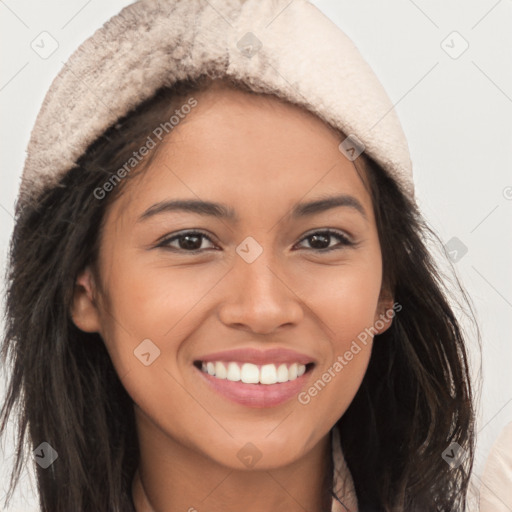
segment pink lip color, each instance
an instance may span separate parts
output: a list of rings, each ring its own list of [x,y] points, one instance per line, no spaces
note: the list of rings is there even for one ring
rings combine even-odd
[[[289,364],[298,363],[306,365],[309,363],[315,362],[314,359],[306,355],[290,350],[282,348],[276,348],[264,350],[259,350],[251,348],[226,350],[198,357],[197,360],[204,362],[213,361],[229,361],[243,363],[247,362],[252,364],[261,365],[273,363],[278,364],[285,363]]]
[[[256,408],[274,407],[282,404],[298,394],[309,376],[310,371],[307,371],[301,376],[292,381],[267,385],[261,384],[246,384],[240,381],[236,382],[225,379],[219,379],[208,374],[196,368],[208,385],[225,397],[232,401],[245,406]]]

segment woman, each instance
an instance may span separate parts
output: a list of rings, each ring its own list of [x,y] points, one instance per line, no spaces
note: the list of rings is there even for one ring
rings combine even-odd
[[[400,125],[380,84],[347,37],[308,2],[255,1],[222,3],[141,0],[122,11],[76,51],[50,89],[32,135],[19,196],[10,260],[4,357],[12,360],[13,372],[2,416],[4,425],[17,403],[21,410],[19,464],[26,429],[34,452],[42,511],[306,510],[395,511],[465,510],[474,446],[474,413],[464,339],[424,239],[431,234],[414,201],[410,161]]]

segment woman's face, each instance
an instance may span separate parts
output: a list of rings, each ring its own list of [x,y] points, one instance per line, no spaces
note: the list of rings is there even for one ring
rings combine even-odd
[[[120,379],[134,401],[137,420],[161,439],[165,439],[193,450],[227,467],[244,468],[245,454],[258,457],[258,469],[278,467],[296,460],[314,447],[345,412],[362,382],[370,356],[373,337],[367,329],[385,330],[391,321],[379,322],[393,299],[379,301],[382,278],[381,254],[371,199],[353,164],[337,149],[342,138],[314,115],[281,101],[217,87],[195,96],[199,104],[174,129],[147,170],[126,183],[124,193],[109,207],[101,235],[97,266],[101,288],[88,267],[78,279],[72,318],[82,330],[100,332]],[[179,208],[175,201],[187,201],[188,208]],[[331,205],[316,201],[337,198]]]

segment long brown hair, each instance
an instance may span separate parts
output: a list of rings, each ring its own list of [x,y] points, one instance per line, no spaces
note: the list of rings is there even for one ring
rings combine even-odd
[[[6,325],[2,349],[3,362],[11,368],[10,382],[0,417],[0,433],[4,432],[10,415],[18,413],[17,454],[6,504],[15,489],[29,447],[31,451],[45,441],[57,450],[58,458],[47,470],[35,465],[42,512],[122,512],[133,511],[131,485],[139,456],[132,401],[119,380],[100,335],[81,332],[70,319],[70,307],[76,277],[85,266],[96,261],[99,235],[107,207],[123,192],[122,182],[101,201],[93,193],[123,165],[161,122],[167,121],[186,94],[208,88],[212,78],[205,76],[163,89],[112,126],[88,150],[56,186],[18,212],[11,241],[7,273]],[[383,277],[402,308],[387,331],[376,337],[366,375],[350,407],[339,420],[342,447],[353,479],[361,511],[464,511],[474,455],[474,408],[465,341],[461,328],[449,302],[447,289],[426,246],[427,238],[436,238],[416,207],[373,160],[364,153],[357,160],[369,184],[383,257]],[[465,451],[464,461],[452,468],[441,455],[453,441]],[[232,85],[248,92],[248,87],[233,80]],[[147,158],[136,171],[147,167]]]

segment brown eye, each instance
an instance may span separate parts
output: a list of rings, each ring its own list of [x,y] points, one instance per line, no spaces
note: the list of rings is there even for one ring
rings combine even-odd
[[[206,249],[202,248],[202,243],[205,239],[212,243],[213,243],[210,237],[201,232],[195,231],[191,231],[187,232],[184,232],[165,239],[160,242],[157,247],[160,247],[176,251],[193,252],[198,252]],[[172,245],[170,244],[177,241],[177,245]]]
[[[326,230],[322,231],[318,231],[307,236],[300,241],[308,240],[313,251],[324,252],[343,248],[345,246],[351,246],[355,244],[346,236],[341,232],[330,230]],[[340,242],[332,247],[331,245],[332,239],[336,239]]]

